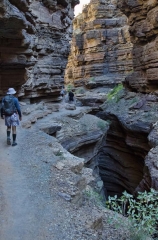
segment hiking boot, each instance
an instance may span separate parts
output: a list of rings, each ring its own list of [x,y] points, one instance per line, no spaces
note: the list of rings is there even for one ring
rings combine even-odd
[[[14,142],[13,141],[12,146],[16,146],[17,144],[18,143]]]
[[[10,137],[7,137],[7,144],[10,145],[11,145],[11,141]]]

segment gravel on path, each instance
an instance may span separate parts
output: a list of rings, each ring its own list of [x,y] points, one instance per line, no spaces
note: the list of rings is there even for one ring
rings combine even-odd
[[[57,157],[53,153],[53,147],[56,143],[56,139],[41,131],[34,125],[29,129],[25,129],[19,126],[17,129],[17,141],[18,145],[14,147],[6,145],[6,128],[4,125],[4,120],[0,119],[0,204],[0,240],[72,240],[117,240],[126,239],[119,235],[119,231],[114,231],[110,226],[104,230],[96,230],[89,227],[88,219],[91,219],[92,210],[92,206],[83,201],[82,206],[79,206],[67,201],[59,195],[59,191],[65,183],[68,172],[62,172],[54,167],[54,163],[57,161]],[[60,113],[56,113],[56,117],[59,117]],[[53,115],[47,117],[50,119]]]

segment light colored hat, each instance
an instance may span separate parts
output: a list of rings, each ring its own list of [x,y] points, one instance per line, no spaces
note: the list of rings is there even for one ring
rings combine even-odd
[[[16,92],[14,88],[9,88],[7,94],[15,94]]]

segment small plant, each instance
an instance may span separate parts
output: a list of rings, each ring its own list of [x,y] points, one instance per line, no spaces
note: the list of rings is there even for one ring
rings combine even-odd
[[[114,197],[109,197],[107,203],[108,208],[109,208],[114,211],[128,217],[129,221],[131,222],[130,226],[132,226],[133,231],[130,231],[133,236],[132,240],[133,239],[145,239],[145,237],[143,238],[140,237],[147,235],[146,236],[156,233],[156,225],[158,222],[158,191],[151,189],[150,192],[139,192],[137,197],[136,199],[125,191],[121,197],[117,198],[116,194]]]
[[[100,120],[97,122],[97,126],[103,131],[106,129],[107,123],[104,121]]]
[[[60,150],[54,154],[57,156],[63,156],[63,151],[62,153]]]
[[[76,94],[84,94],[85,93],[85,89],[82,87],[81,87],[76,90]]]
[[[97,192],[91,188],[89,189],[84,191],[85,200],[86,199],[91,201],[89,202],[91,202],[95,205],[99,206],[103,206],[104,205],[103,202],[104,200],[102,196]]]
[[[108,93],[107,97],[107,101],[110,102],[111,101],[118,102],[119,100],[120,95],[119,94],[122,89],[123,89],[123,85],[122,84],[118,84],[118,85],[113,88],[115,89],[113,89]]]
[[[72,90],[74,86],[72,84],[68,84],[67,87],[67,92],[71,91]]]
[[[94,82],[95,80],[94,76],[93,78],[92,76],[89,80],[90,82]]]
[[[128,74],[130,74],[134,72],[133,68],[132,70],[128,71]]]

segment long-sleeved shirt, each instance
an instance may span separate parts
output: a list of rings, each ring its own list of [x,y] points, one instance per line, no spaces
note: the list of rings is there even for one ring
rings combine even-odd
[[[13,97],[14,104],[17,111],[19,115],[20,118],[22,116],[20,107],[18,99],[15,97]],[[4,114],[3,111],[2,106],[1,108],[1,116],[2,118]],[[2,103],[4,99],[3,97],[2,101]]]

